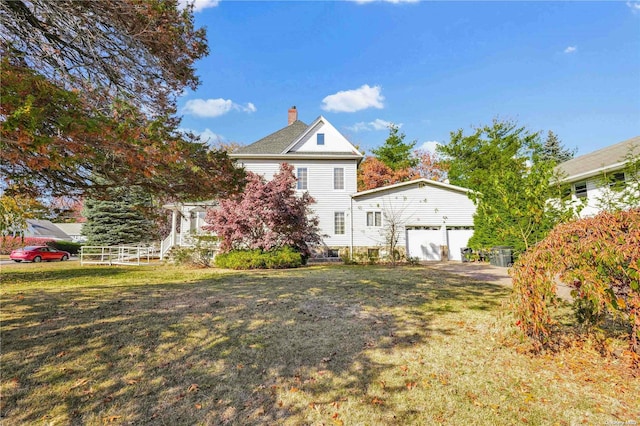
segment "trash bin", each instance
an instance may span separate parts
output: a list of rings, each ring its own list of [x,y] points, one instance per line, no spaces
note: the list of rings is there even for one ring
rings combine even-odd
[[[490,264],[494,266],[503,267],[508,267],[512,266],[513,262],[513,248],[508,246],[498,246],[493,248],[492,249],[490,255]]]
[[[470,248],[466,247],[463,247],[459,250],[461,250],[461,261],[464,262],[470,262],[472,258],[472,254],[473,250]]]

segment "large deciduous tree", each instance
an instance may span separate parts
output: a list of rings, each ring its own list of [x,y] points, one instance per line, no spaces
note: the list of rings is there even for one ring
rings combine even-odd
[[[554,172],[555,162],[541,159],[542,149],[538,133],[532,133],[512,122],[494,120],[493,124],[474,129],[473,135],[464,135],[462,130],[451,132],[451,139],[448,144],[438,147],[438,151],[445,157],[449,167],[448,175],[451,183],[472,189],[470,196],[478,207],[474,218],[475,232],[469,243],[471,247],[482,248],[498,245],[509,245],[521,252],[543,238],[558,223],[574,216],[574,211],[566,204],[561,201],[555,186],[550,185]],[[558,202],[547,202],[552,198],[557,198]]]
[[[106,0],[101,2],[17,0],[0,2],[0,54],[2,58],[0,94],[0,169],[6,188],[33,195],[80,195],[91,189],[100,194],[105,187],[136,185],[153,192],[198,199],[228,194],[241,188],[243,174],[222,151],[210,149],[190,135],[179,132],[180,121],[176,116],[176,98],[186,88],[195,89],[199,82],[192,64],[208,52],[204,30],[194,28],[192,7],[180,10],[176,1],[158,0]]]
[[[296,179],[291,165],[284,163],[271,181],[266,181],[263,177],[251,172],[247,172],[247,180],[244,192],[220,201],[219,208],[208,210],[205,221],[209,224],[203,228],[214,232],[221,238],[221,250],[226,251],[237,249],[255,249],[270,250],[289,246],[299,251],[307,257],[310,253],[310,245],[321,241],[317,217],[312,217],[311,205],[315,200],[306,192],[299,196],[296,193]]]

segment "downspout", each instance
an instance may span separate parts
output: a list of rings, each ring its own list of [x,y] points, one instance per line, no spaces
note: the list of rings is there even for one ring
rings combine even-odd
[[[354,224],[353,215],[353,199],[351,195],[350,200],[350,249],[349,247],[350,260],[353,260],[353,222]]]

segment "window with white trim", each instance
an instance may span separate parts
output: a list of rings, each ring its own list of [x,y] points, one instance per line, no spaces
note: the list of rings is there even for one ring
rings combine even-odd
[[[334,190],[344,190],[344,168],[334,168]]]
[[[297,189],[300,190],[307,190],[308,188],[308,172],[307,168],[298,168],[297,171]]]
[[[366,216],[367,226],[370,227],[381,227],[382,225],[382,212],[380,211],[368,211],[367,213],[366,211]]]
[[[334,234],[339,235],[345,234],[345,213],[343,212],[334,212]]]
[[[317,145],[324,145],[325,143],[325,137],[324,133],[318,133],[317,136]]]

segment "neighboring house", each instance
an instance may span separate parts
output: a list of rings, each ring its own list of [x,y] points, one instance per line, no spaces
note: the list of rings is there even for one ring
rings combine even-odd
[[[465,246],[472,233],[475,207],[466,195],[467,189],[425,179],[421,179],[357,193],[357,167],[363,156],[334,126],[321,116],[308,125],[298,120],[296,107],[288,110],[288,125],[274,133],[234,152],[230,156],[246,169],[270,179],[279,170],[280,164],[285,162],[293,166],[299,192],[308,192],[316,201],[312,208],[319,221],[320,232],[323,236],[323,244],[314,249],[314,257],[337,257],[341,255],[359,253],[373,257],[385,255],[386,240],[384,236],[389,224],[396,221],[399,226],[398,251],[423,260],[440,260],[442,252],[449,253],[449,258],[460,260],[460,247]],[[202,233],[206,209],[217,204],[216,202],[171,204],[164,207],[173,211],[172,232],[162,244],[162,253],[175,245],[190,245],[194,234]]]
[[[572,159],[558,165],[556,169],[561,175],[560,183],[569,184],[572,198],[584,202],[584,207],[580,213],[581,217],[593,216],[602,210],[602,200],[612,195],[609,189],[610,185],[623,185],[631,178],[624,172],[628,155],[640,156],[640,135],[630,139]]]
[[[49,220],[26,219],[27,226],[24,232],[24,237],[50,238],[54,240],[61,240],[70,241],[73,239]]]
[[[73,242],[81,243],[87,241],[87,236],[82,235],[82,231],[83,223],[75,222],[77,223],[55,223],[53,224],[69,236]]]

